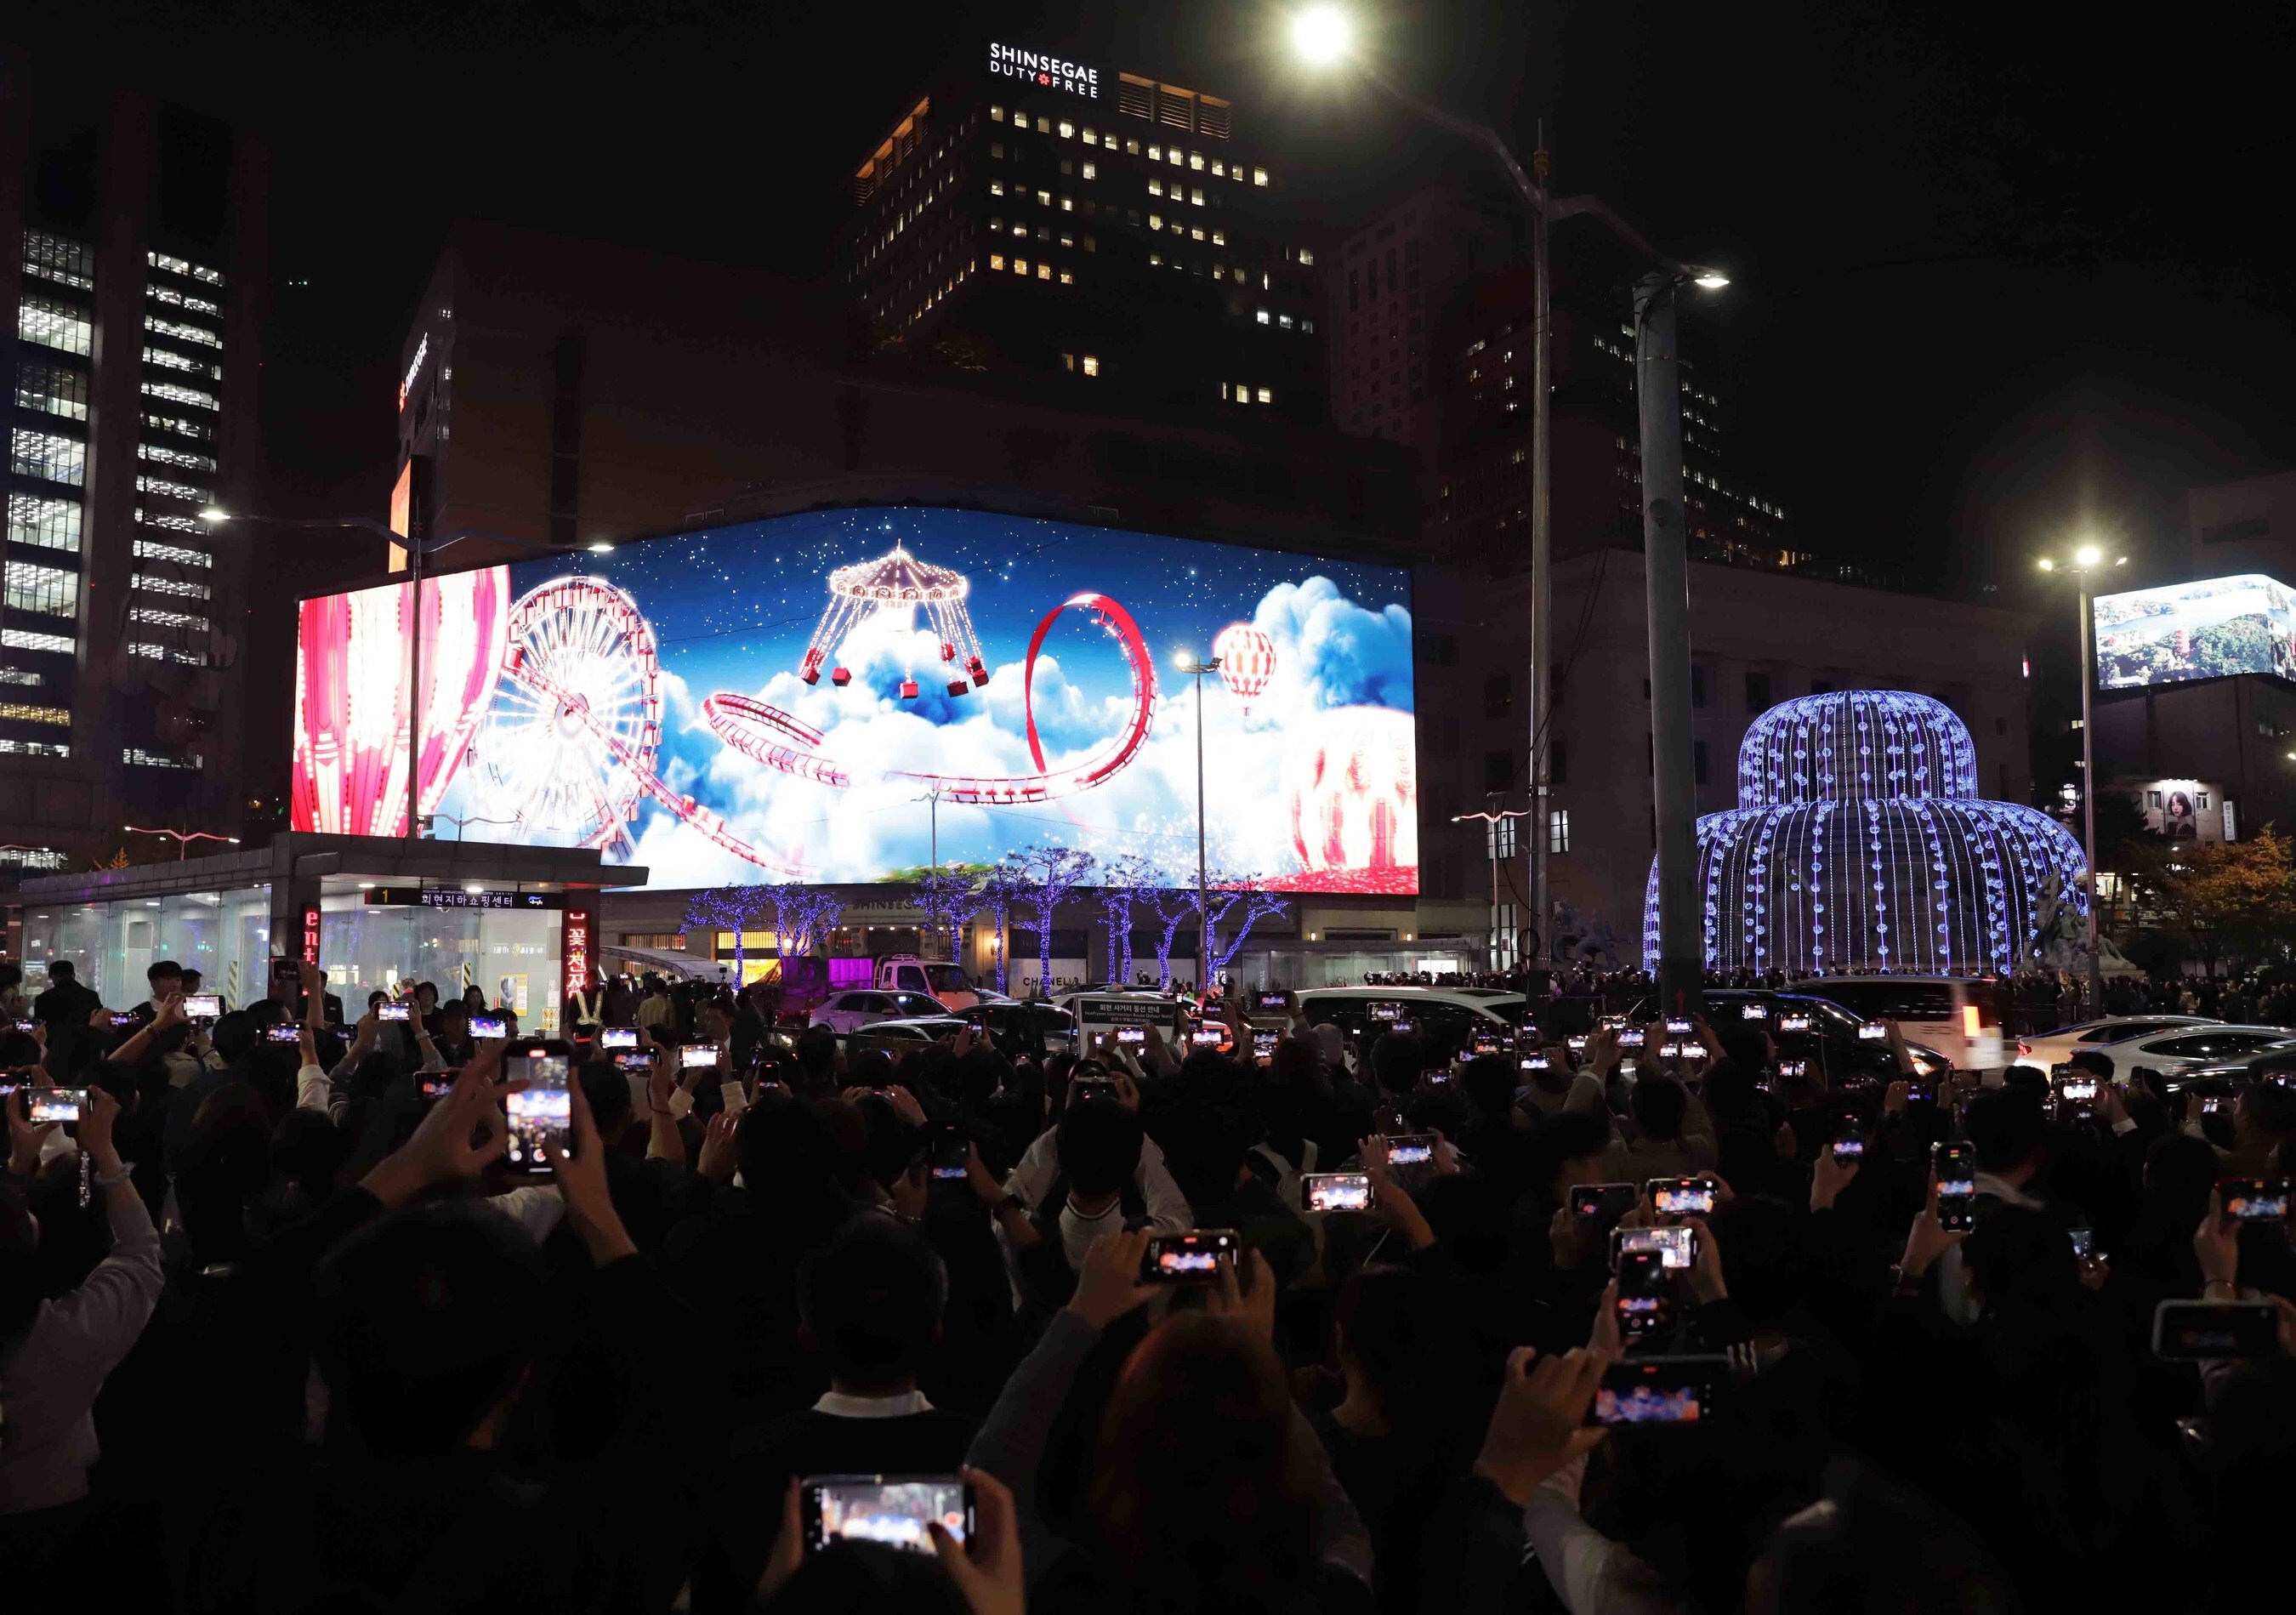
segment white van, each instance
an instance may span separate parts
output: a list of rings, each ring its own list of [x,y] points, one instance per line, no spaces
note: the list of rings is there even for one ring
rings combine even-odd
[[[1907,1041],[1924,1045],[1948,1056],[1956,1070],[1999,1072],[2010,1062],[2011,1046],[2005,1037],[2006,984],[2001,978],[1925,975],[1863,975],[1815,978],[1793,982],[1787,990],[1829,1000],[1866,1021],[1895,1020]]]

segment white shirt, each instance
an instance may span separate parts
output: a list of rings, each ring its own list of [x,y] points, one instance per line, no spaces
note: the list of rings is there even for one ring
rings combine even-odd
[[[880,1419],[911,1416],[933,1411],[932,1406],[921,1391],[913,1390],[885,1396],[852,1395],[832,1390],[823,1395],[813,1406],[813,1411],[837,1417],[858,1419]]]

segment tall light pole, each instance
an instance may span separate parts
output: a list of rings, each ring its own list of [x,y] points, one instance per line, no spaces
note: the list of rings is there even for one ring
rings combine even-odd
[[[1203,676],[1217,672],[1222,665],[1221,658],[1199,659],[1193,652],[1184,650],[1175,654],[1175,669],[1195,680],[1195,712],[1197,818],[1199,863],[1197,892],[1200,923],[1198,990],[1201,996],[1209,990],[1210,934],[1208,893],[1203,737]]]
[[[2096,783],[2093,734],[2094,642],[2092,576],[2109,568],[2103,550],[2095,544],[2082,544],[2062,562],[2046,555],[2037,562],[2041,571],[2069,570],[2076,578],[2078,596],[2077,632],[2079,643],[2082,770],[2081,792],[2084,823],[2083,846],[2087,875],[2086,1012],[2091,1018],[2102,1013],[2102,974],[2099,934],[2100,882],[2098,877],[2095,820]],[[2112,569],[2127,564],[2127,556],[2119,554],[2109,562]]]
[[[468,529],[433,539],[419,539],[399,533],[377,519],[357,517],[304,519],[242,514],[211,505],[199,512],[201,520],[212,524],[248,521],[276,526],[348,528],[370,532],[406,551],[410,606],[408,642],[408,746],[405,840],[415,840],[421,836],[420,766],[422,721],[422,581],[425,558],[472,538],[541,554],[564,555],[562,547],[482,529]],[[605,541],[585,545],[588,553],[609,553],[615,546]]]
[[[179,862],[187,859],[188,845],[193,840],[214,840],[235,845],[240,844],[240,838],[213,832],[190,832],[163,827],[142,827],[123,824],[123,830],[135,833],[150,834],[175,839],[179,844]]]
[[[1500,825],[1509,821],[1533,816],[1535,809],[1518,810],[1498,809],[1451,816],[1451,823],[1479,821],[1486,824],[1490,868],[1491,947],[1489,963],[1494,971],[1498,969]]]
[[[1554,198],[1544,188],[1548,160],[1544,150],[1533,153],[1534,180],[1495,129],[1457,116],[1403,89],[1357,49],[1351,20],[1337,6],[1315,4],[1292,15],[1290,36],[1295,54],[1316,68],[1347,62],[1384,94],[1427,121],[1482,147],[1500,167],[1530,215],[1534,280],[1531,454],[1530,588],[1528,780],[1536,823],[1529,849],[1529,906],[1542,957],[1551,955],[1551,907],[1548,883],[1552,687],[1551,382],[1552,316],[1547,233],[1550,223],[1584,213],[1595,217],[1633,252],[1710,289],[1728,283],[1718,273],[1692,269],[1659,251],[1599,199],[1590,196]],[[1674,510],[1680,514],[1678,423],[1676,420]]]

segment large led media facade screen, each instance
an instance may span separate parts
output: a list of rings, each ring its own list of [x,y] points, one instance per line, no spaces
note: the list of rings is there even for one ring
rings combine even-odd
[[[866,881],[900,879],[931,864],[985,865],[1029,844],[1086,848],[1105,865],[1128,857],[1194,883],[1200,716],[1207,856],[1215,872],[1302,891],[1415,894],[1418,860],[1411,611],[1405,570],[948,508],[813,512],[628,545],[603,555],[543,558],[429,578],[422,583],[418,791],[437,835],[541,845],[592,845],[669,888],[754,881]],[[299,830],[403,834],[410,748],[409,586],[404,582],[300,603],[292,820]],[[1201,679],[1175,665],[1183,653],[1221,663]]]
[[[2097,679],[2102,689],[2127,688],[2245,674],[2296,676],[2296,590],[2264,574],[2245,574],[2096,597],[2093,603]]]

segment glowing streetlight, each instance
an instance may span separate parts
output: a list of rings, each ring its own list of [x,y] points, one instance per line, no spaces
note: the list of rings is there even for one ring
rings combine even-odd
[[[2104,549],[2093,542],[2077,545],[2063,568],[2074,574],[2078,593],[2077,632],[2079,641],[2081,696],[2083,846],[2090,876],[2087,942],[2087,1004],[2089,1014],[2101,1013],[2102,974],[2098,939],[2099,880],[2096,861],[2095,805],[2097,786],[2093,742],[2094,621],[2091,597],[2091,574],[2105,567]],[[2038,557],[2038,569],[2046,574],[2060,570],[2056,557]],[[2126,564],[2127,555],[2117,555],[2109,563],[2116,568]]]
[[[2087,545],[2079,547],[2075,553],[2075,560],[2083,568],[2094,568],[2102,559],[2102,552],[2095,545]]]
[[[1292,20],[1291,32],[1292,48],[1305,61],[1319,66],[1327,65],[1347,55],[1352,44],[1353,29],[1348,16],[1336,6],[1316,4],[1297,13]]]

